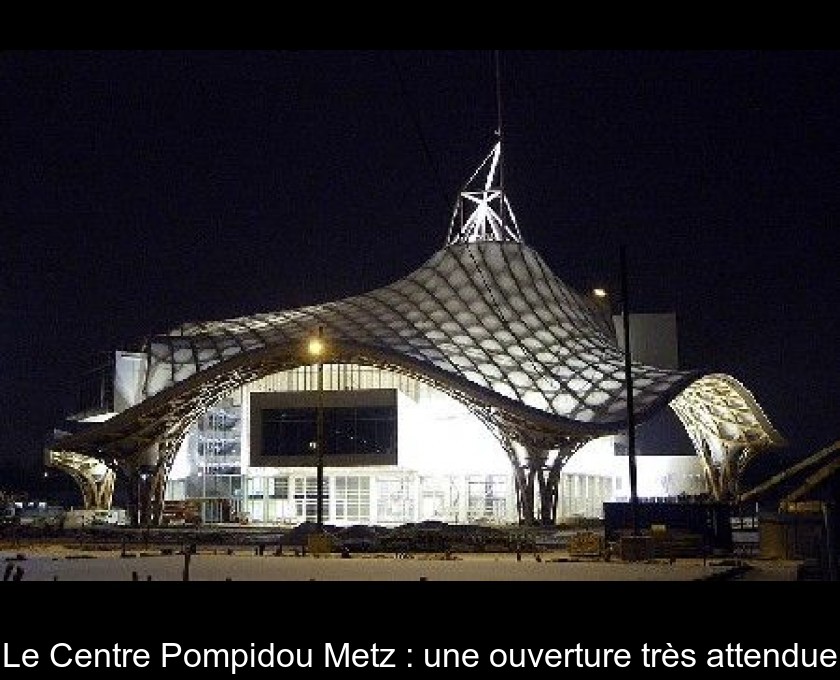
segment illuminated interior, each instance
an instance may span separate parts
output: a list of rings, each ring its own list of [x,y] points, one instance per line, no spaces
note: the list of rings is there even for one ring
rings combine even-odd
[[[508,457],[496,437],[466,406],[444,393],[416,380],[374,367],[329,364],[324,367],[324,389],[366,390],[392,388],[398,390],[398,464],[385,466],[378,465],[326,467],[325,516],[329,522],[338,526],[358,523],[392,525],[429,520],[457,523],[515,523],[518,519],[514,478]],[[252,396],[314,385],[307,366],[266,377],[243,386],[216,405],[195,423],[174,461],[167,488],[167,500],[203,499],[208,521],[213,521],[213,493],[225,498],[237,519],[257,523],[296,523],[315,520],[314,473],[312,466],[253,466],[250,454],[250,404]],[[601,503],[612,499],[615,482],[624,472],[609,459],[581,467],[563,476],[563,518],[601,517]],[[613,450],[610,436],[589,445]]]

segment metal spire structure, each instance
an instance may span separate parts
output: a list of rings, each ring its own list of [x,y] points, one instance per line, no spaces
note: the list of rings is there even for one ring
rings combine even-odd
[[[460,192],[451,220],[447,245],[489,241],[502,242],[509,241],[521,243],[522,239],[516,220],[502,187],[501,141],[498,141]]]
[[[503,135],[502,118],[501,73],[499,53],[494,50],[496,87],[497,121],[496,135],[498,140],[491,151],[469,179],[459,194],[451,221],[446,245],[483,241],[507,241],[522,242],[521,235],[514,215],[506,197],[504,186],[504,166],[502,152]]]

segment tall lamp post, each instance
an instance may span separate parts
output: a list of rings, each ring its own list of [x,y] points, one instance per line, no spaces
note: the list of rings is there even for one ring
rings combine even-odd
[[[633,536],[638,536],[639,530],[635,434],[635,418],[634,409],[630,328],[630,321],[627,266],[626,255],[626,247],[622,244],[620,250],[621,286],[624,349],[625,361],[625,379],[626,391],[628,458]]]
[[[620,292],[623,342],[624,348],[624,371],[627,411],[627,426],[626,430],[630,491],[630,499],[632,530],[632,536],[638,536],[639,530],[639,520],[637,486],[636,443],[635,445],[635,416],[634,412],[632,362],[630,334],[630,317],[627,275],[626,248],[622,243],[620,247]],[[608,301],[608,294],[606,288],[598,287],[591,290],[598,304],[612,317],[611,307]]]
[[[154,472],[154,467],[148,464],[139,464],[134,472],[135,477],[136,513],[136,525],[139,527],[148,527],[150,509],[149,507],[151,499],[150,480]]]
[[[323,327],[319,326],[317,336],[311,338],[308,344],[308,351],[310,355],[318,360],[316,364],[317,376],[317,401],[316,424],[316,440],[315,444],[316,452],[316,521],[318,533],[323,533],[323,486],[324,480],[323,459],[324,439],[323,435],[324,423],[323,400],[323,363],[322,358],[325,348],[323,337]]]

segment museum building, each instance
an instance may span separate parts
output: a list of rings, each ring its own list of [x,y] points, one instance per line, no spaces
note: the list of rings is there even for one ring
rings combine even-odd
[[[79,410],[68,417],[76,426],[56,434],[45,449],[46,464],[67,471],[78,483],[86,507],[110,507],[116,486],[122,482],[134,521],[164,522],[167,501],[194,501],[204,522],[296,523],[321,520],[334,525],[372,524],[390,526],[414,522],[554,524],[571,518],[602,517],[602,503],[629,498],[627,426],[635,427],[639,497],[701,496],[724,501],[736,494],[739,473],[753,456],[785,444],[747,388],[729,374],[680,369],[675,314],[630,314],[630,332],[623,333],[623,320],[590,293],[577,291],[556,276],[537,252],[525,244],[500,180],[501,145],[497,143],[459,193],[444,246],[403,278],[373,291],[325,303],[225,320],[186,324],[145,339],[141,347],[110,352],[104,364],[84,377]]]

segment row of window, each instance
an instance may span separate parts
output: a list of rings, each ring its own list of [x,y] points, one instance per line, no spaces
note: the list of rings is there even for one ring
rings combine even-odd
[[[416,485],[413,480],[404,477],[386,478],[375,479],[376,489],[376,519],[381,522],[405,522],[414,520],[417,501],[421,503],[423,517],[451,521],[457,521],[460,490],[454,479],[445,484],[427,481],[420,491],[420,499],[415,498]],[[294,517],[314,521],[317,516],[317,478],[313,476],[299,477],[277,476],[273,477],[252,477],[247,480],[247,498],[251,501],[288,501],[292,503]],[[322,494],[324,515],[334,521],[351,522],[370,522],[371,492],[371,480],[370,476],[338,475],[325,482]],[[509,480],[502,476],[481,476],[467,479],[467,520],[472,521],[480,519],[504,519],[508,510]],[[274,513],[282,512],[284,506],[274,505]]]
[[[241,444],[238,439],[200,439],[197,444],[196,450],[199,457],[214,456],[234,456],[238,458],[240,456]]]

